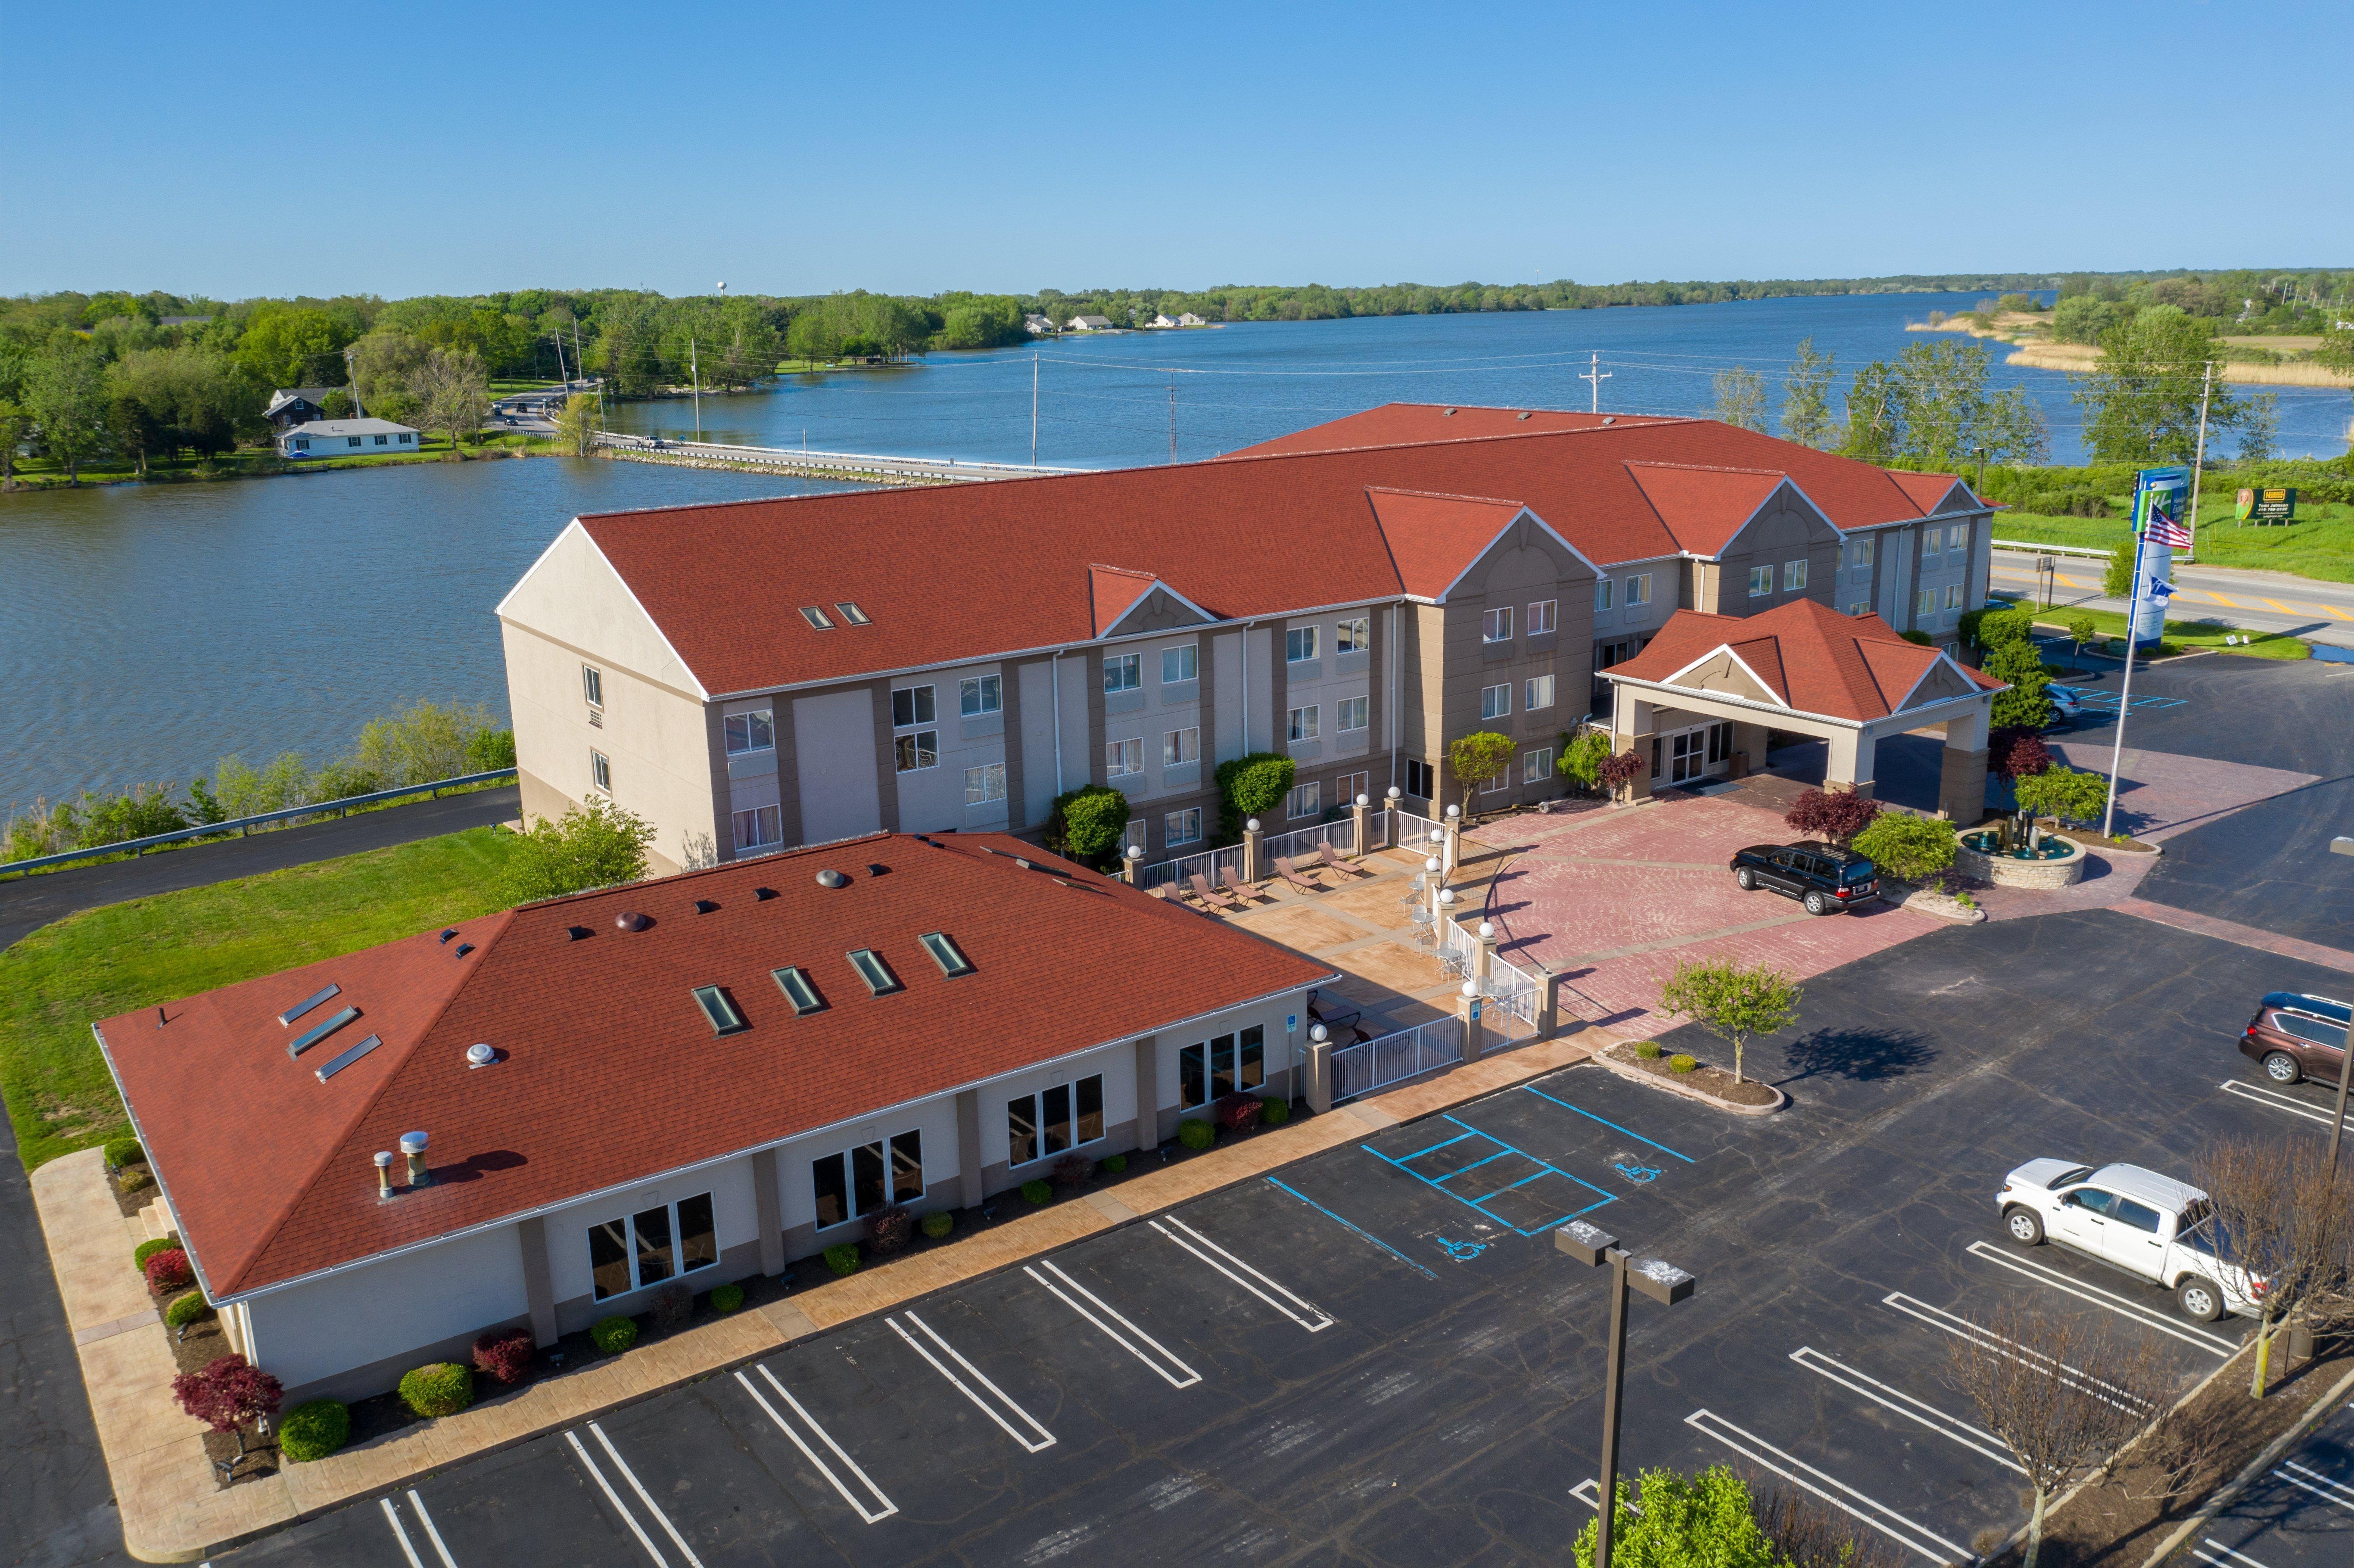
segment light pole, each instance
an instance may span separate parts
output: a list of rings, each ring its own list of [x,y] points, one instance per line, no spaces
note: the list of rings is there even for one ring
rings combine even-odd
[[[2326,1191],[2334,1192],[2349,1100],[2349,1069],[2354,1069],[2354,1036],[2340,1042],[2341,1060],[2328,1151]],[[2354,856],[2354,837],[2339,835],[2334,837],[2329,847],[2332,853]]]
[[[1596,1504],[1599,1517],[1595,1568],[1609,1568],[1614,1530],[1628,1291],[1630,1286],[1659,1303],[1671,1306],[1691,1297],[1697,1284],[1697,1277],[1658,1259],[1636,1259],[1617,1243],[1617,1238],[1587,1222],[1575,1221],[1554,1232],[1557,1250],[1587,1266],[1612,1268],[1611,1311],[1606,1379],[1603,1438]]]

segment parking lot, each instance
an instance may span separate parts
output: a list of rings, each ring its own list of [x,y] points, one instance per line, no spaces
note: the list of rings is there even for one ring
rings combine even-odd
[[[2305,1442],[2286,1455],[2191,1538],[2188,1555],[2214,1568],[2338,1568],[2354,1560],[2354,1404],[2348,1404],[2325,1420]]]
[[[1547,1231],[1576,1213],[1702,1277],[1691,1303],[1635,1307],[1626,1427],[1628,1466],[1731,1463],[1833,1501],[1920,1560],[1964,1563],[2022,1521],[2020,1478],[1946,1378],[1946,1348],[2013,1298],[2155,1340],[2187,1386],[2230,1352],[2240,1325],[2200,1326],[2176,1315],[2167,1295],[2050,1247],[2020,1253],[1997,1231],[1989,1197],[2012,1164],[2046,1153],[2183,1171],[2199,1139],[2221,1131],[2316,1137],[2317,1090],[2264,1088],[2232,1040],[2255,993],[2322,981],[2285,960],[2100,910],[1930,935],[1812,981],[1797,1038],[1752,1047],[1754,1070],[1786,1086],[1797,1103],[1776,1118],[1735,1118],[1583,1066],[1352,1142],[1253,1181],[340,1511],[244,1548],[234,1561],[520,1568],[541,1563],[1022,1563],[1236,1559],[1427,1564],[1556,1560],[1589,1510],[1606,1314],[1601,1279],[1555,1253]],[[2303,1558],[2251,1549],[2264,1568],[2301,1568]]]

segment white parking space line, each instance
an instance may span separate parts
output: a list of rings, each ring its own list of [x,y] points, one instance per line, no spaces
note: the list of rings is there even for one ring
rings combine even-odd
[[[1685,1418],[1689,1425],[1902,1545],[1935,1563],[1957,1565],[1977,1563],[1976,1553],[1951,1542],[1704,1408]]]
[[[412,1488],[408,1490],[407,1497],[444,1568],[456,1568],[456,1564],[418,1491]]]
[[[386,1519],[411,1568],[425,1568],[402,1523],[393,1501],[389,1497],[379,1499]]]
[[[806,1410],[764,1364],[758,1368],[761,1376],[806,1426],[843,1465],[870,1496],[876,1506],[873,1508],[851,1490],[831,1467],[824,1462],[795,1426],[787,1421],[740,1370],[734,1376],[775,1424],[864,1521],[871,1525],[896,1515],[899,1510],[841,1446]]]
[[[667,1562],[591,1457],[575,1431],[567,1431],[565,1436],[578,1457],[657,1568],[668,1568]]]
[[[1810,1347],[1803,1347],[1789,1356],[1795,1362],[2023,1477],[2027,1472],[2010,1456],[1999,1437],[1872,1378]]]
[[[2295,1097],[2259,1086],[2236,1081],[2228,1081],[2220,1086],[2223,1092],[2253,1102],[2268,1108],[2281,1110],[2326,1126],[2333,1124],[2332,1115]]]
[[[702,1563],[675,1526],[655,1501],[599,1425],[592,1420],[588,1426],[648,1510],[673,1542],[692,1568],[704,1568]]]
[[[1570,1489],[1569,1495],[1590,1509],[1599,1512],[1599,1490],[1598,1478],[1590,1477]],[[1638,1505],[1630,1501],[1627,1506],[1627,1512],[1638,1515],[1643,1511]]]
[[[1035,1266],[1024,1266],[1024,1272],[1125,1351],[1151,1369],[1173,1388],[1182,1389],[1201,1383],[1201,1374],[1082,1286],[1050,1259],[1043,1266],[1055,1277],[1051,1280]],[[1105,1318],[1119,1324],[1135,1340],[1150,1347],[1159,1359],[1140,1349]],[[1100,1318],[1065,1291],[1066,1286],[1104,1315]],[[1182,1377],[1172,1374],[1172,1366]]]
[[[2143,1304],[2088,1284],[2051,1267],[2009,1255],[1990,1243],[1978,1240],[1965,1249],[1971,1255],[2048,1287],[2227,1360],[2240,1346],[2223,1336],[2177,1321]]]
[[[2244,1553],[2225,1546],[2210,1537],[2192,1549],[2193,1555],[2216,1568],[2266,1568],[2265,1564]]]
[[[2292,1460],[2274,1469],[2275,1476],[2320,1498],[2336,1507],[2354,1512],[2354,1488]]]
[[[1166,1221],[1153,1220],[1150,1227],[1312,1334],[1333,1326],[1334,1319],[1207,1238],[1182,1221],[1172,1216]]]
[[[1882,1303],[1936,1330],[1962,1338],[2006,1358],[2018,1360],[2034,1370],[2121,1409],[2131,1411],[2143,1403],[2126,1391],[2034,1350],[1987,1330],[1975,1323],[1900,1292],[1892,1292]]]
[[[910,1311],[903,1316],[931,1345],[910,1334],[899,1317],[886,1318],[885,1322],[937,1372],[1026,1451],[1034,1455],[1055,1444],[1055,1436],[956,1351],[939,1333]],[[930,1347],[935,1345],[993,1397],[995,1404],[985,1399],[938,1358]],[[1008,1411],[1029,1429],[1027,1433],[1018,1429],[1005,1418]]]

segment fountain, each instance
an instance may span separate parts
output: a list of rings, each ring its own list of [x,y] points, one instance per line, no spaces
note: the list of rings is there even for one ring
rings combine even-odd
[[[2072,885],[2081,878],[2086,856],[2082,845],[2042,828],[2026,811],[2019,811],[1991,823],[1957,832],[1955,869],[1967,876],[1997,885],[2052,889]]]

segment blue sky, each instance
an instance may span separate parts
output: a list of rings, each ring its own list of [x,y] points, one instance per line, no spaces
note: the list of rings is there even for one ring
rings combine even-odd
[[[2354,6],[2148,3],[2128,5],[1729,5],[1027,7],[351,5],[279,17],[141,5],[97,27],[75,6],[19,6],[10,21],[10,89],[0,96],[0,293],[117,287],[217,294],[467,291],[535,284],[795,292],[1325,281],[1849,276],[1959,270],[2354,264],[2336,61],[2354,56]]]

